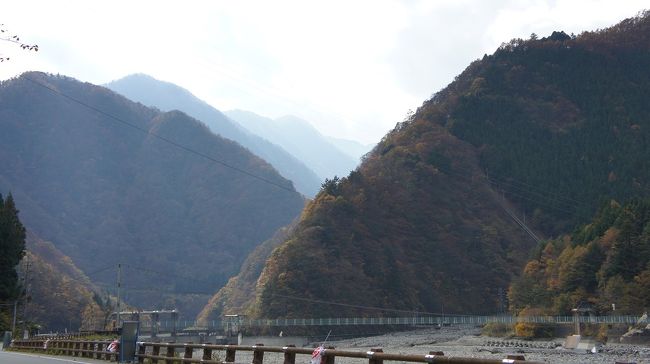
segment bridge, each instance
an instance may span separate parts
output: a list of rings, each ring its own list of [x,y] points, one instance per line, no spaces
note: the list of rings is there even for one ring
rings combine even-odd
[[[638,316],[621,315],[613,316],[522,316],[500,315],[483,316],[465,315],[448,315],[444,316],[378,317],[311,318],[250,319],[240,316],[233,316],[220,320],[205,322],[178,320],[143,321],[140,325],[141,332],[152,332],[152,327],[155,332],[162,333],[180,332],[184,330],[205,332],[234,333],[247,329],[266,328],[314,327],[359,326],[405,326],[403,327],[460,325],[473,326],[478,326],[490,323],[515,324],[519,322],[526,322],[544,324],[575,325],[576,322],[591,324],[636,324],[639,320]]]

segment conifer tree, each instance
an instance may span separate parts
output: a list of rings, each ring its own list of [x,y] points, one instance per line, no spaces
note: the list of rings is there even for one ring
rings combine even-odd
[[[6,301],[11,300],[17,297],[19,293],[18,277],[15,268],[23,257],[25,248],[25,229],[18,217],[18,213],[12,196],[9,194],[5,200],[0,194],[0,301]]]

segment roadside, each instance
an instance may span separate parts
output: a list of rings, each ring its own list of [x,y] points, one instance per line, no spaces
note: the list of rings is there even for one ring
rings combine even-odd
[[[0,363],[23,364],[50,364],[73,363],[107,363],[107,361],[97,360],[86,358],[82,358],[62,356],[47,355],[43,354],[21,353],[9,351],[0,351]]]

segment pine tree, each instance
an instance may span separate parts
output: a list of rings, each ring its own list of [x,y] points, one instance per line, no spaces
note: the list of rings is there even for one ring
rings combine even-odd
[[[25,253],[25,229],[18,217],[18,213],[12,196],[9,194],[5,200],[0,194],[0,301],[6,301],[11,300],[17,297],[19,293],[18,277],[15,268],[19,263]]]

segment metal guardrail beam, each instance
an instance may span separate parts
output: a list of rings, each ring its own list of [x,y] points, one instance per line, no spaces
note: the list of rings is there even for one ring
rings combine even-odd
[[[84,340],[62,339],[57,340],[45,339],[32,339],[30,340],[13,340],[10,348],[13,350],[38,352],[56,355],[64,355],[76,357],[82,357],[107,360],[110,361],[117,361],[118,352],[109,352],[107,349],[111,341],[98,341]]]
[[[253,351],[252,364],[263,364],[264,353],[284,353],[284,364],[296,364],[296,355],[312,355],[314,349],[298,348],[292,346],[280,347],[266,347],[260,344],[252,346],[224,345],[190,344],[156,343],[141,342],[136,356],[139,363],[144,363],[144,359],[150,359],[155,363],[161,360],[166,362],[218,364],[231,363],[236,363],[236,351]],[[524,364],[542,364],[535,362],[523,360],[523,356],[510,357],[503,359],[490,359],[455,357],[449,357],[440,352],[432,352],[423,355],[383,353],[382,349],[373,349],[363,352],[337,350],[331,347],[322,351],[322,364],[334,364],[336,358],[353,358],[368,359],[369,364],[383,364],[383,361],[397,361],[405,363],[436,363],[459,364],[501,364],[505,363]],[[226,361],[212,359],[212,351],[226,351]],[[194,350],[201,350],[201,358],[193,358]],[[167,355],[161,355],[161,349],[165,348]],[[176,352],[183,352],[183,357],[176,356]]]
[[[163,362],[168,363],[240,364],[246,364],[241,362],[236,362],[236,351],[244,351],[253,352],[252,362],[247,364],[264,364],[264,353],[284,353],[284,364],[295,364],[297,355],[312,355],[313,349],[290,346],[282,347],[266,347],[261,344],[250,346],[166,343],[139,342],[135,360],[142,364],[146,358],[155,363]],[[404,363],[423,363],[472,364],[501,364],[505,363],[522,364],[542,364],[537,362],[526,361],[520,355],[499,359],[466,358],[462,357],[449,357],[440,352],[430,352],[422,355],[385,353],[378,348],[363,352],[338,350],[332,347],[323,350],[321,354],[323,358],[321,364],[334,364],[336,358],[354,358],[367,359],[369,364],[383,364],[383,361],[398,361]],[[45,352],[55,354],[101,359],[110,361],[117,360],[116,354],[105,350],[110,341],[47,340],[15,340],[11,348],[15,350],[21,350]],[[213,360],[212,355],[213,351],[225,351],[225,360]],[[193,357],[195,350],[200,351],[200,357]],[[301,357],[301,362],[308,362],[309,358],[303,361]]]

